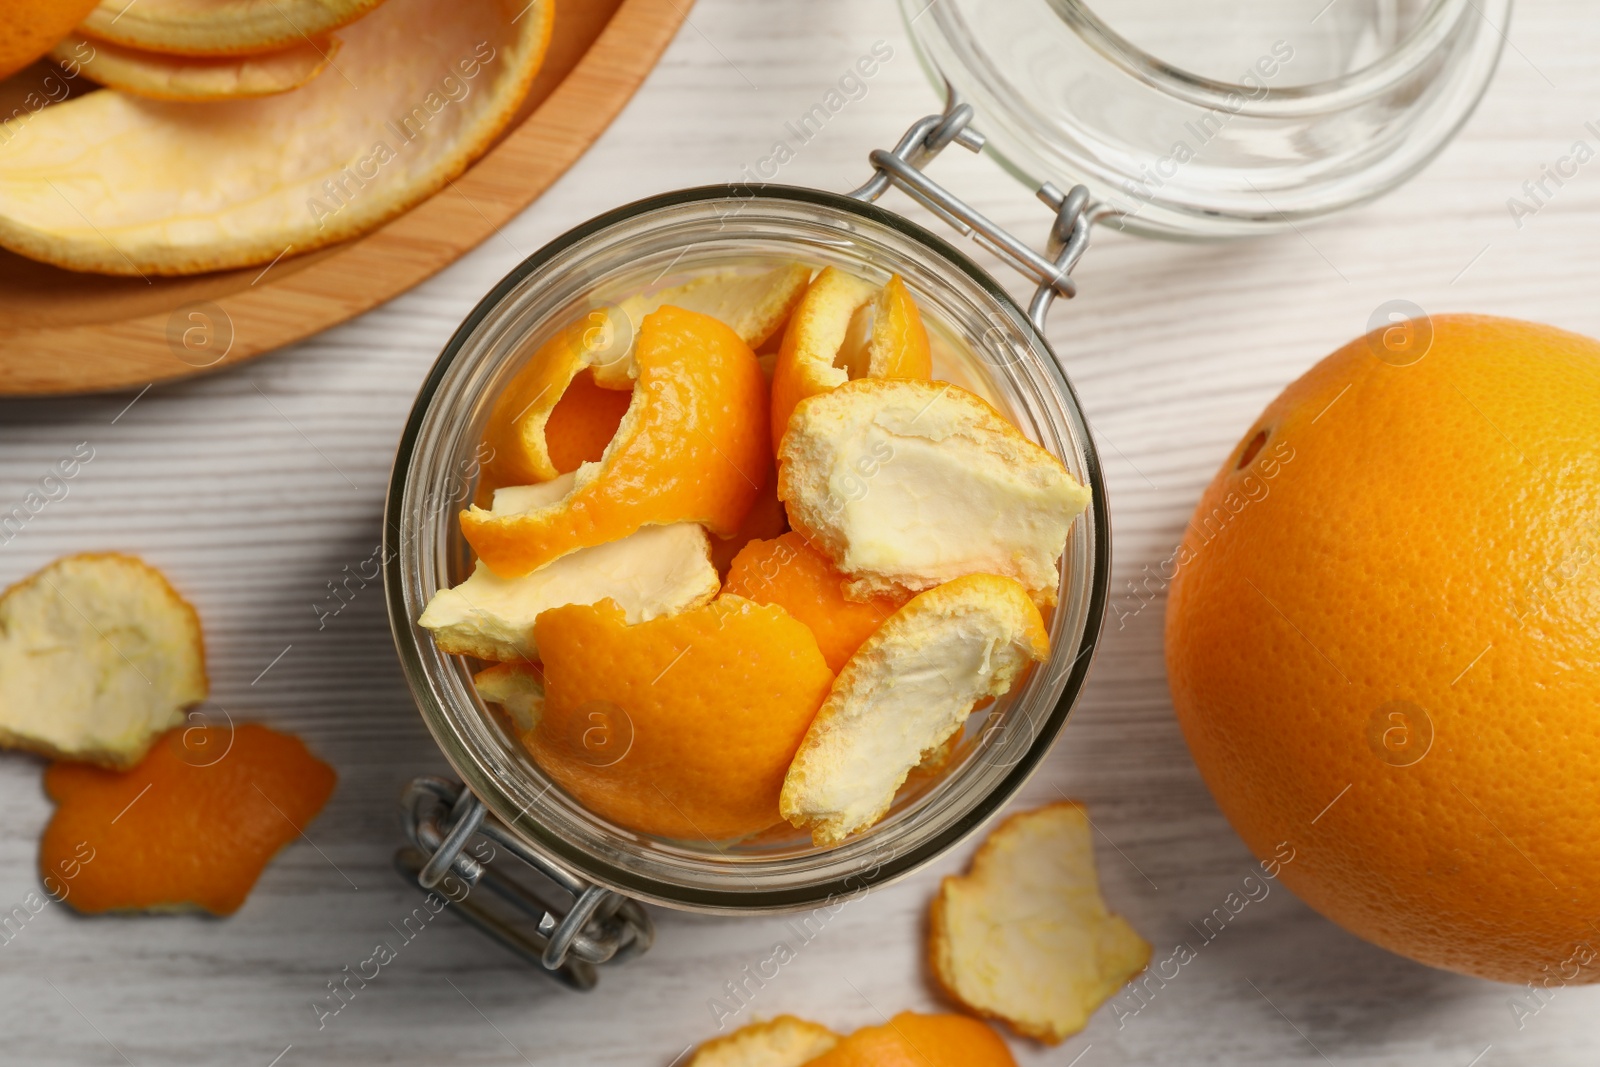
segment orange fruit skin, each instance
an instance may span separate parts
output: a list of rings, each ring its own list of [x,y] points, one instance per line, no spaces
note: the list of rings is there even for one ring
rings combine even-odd
[[[46,888],[80,912],[167,910],[194,906],[217,915],[230,915],[242,905],[270,858],[296,837],[324,806],[336,784],[335,770],[311,754],[300,739],[254,723],[235,726],[175,728],[161,738],[142,762],[126,772],[111,771],[80,763],[57,761],[46,770],[44,784],[57,808],[41,839],[39,864]]]
[[[558,473],[575,471],[582,463],[600,460],[608,443],[612,440],[631,402],[631,392],[603,388],[595,383],[591,371],[585,369],[572,379],[551,412],[544,430],[550,459]]]
[[[639,369],[632,405],[595,476],[574,490],[561,507],[546,514],[497,519],[467,510],[461,516],[463,534],[482,560],[503,577],[517,577],[578,549],[616,540],[652,523],[700,522],[718,536],[734,535],[759,493],[772,460],[768,438],[768,389],[759,365],[749,347],[727,326],[708,316],[667,306],[644,318],[634,352]]]
[[[860,646],[908,598],[879,596],[865,602],[848,601],[841,590],[847,579],[799,533],[788,532],[775,539],[751,541],[733,560],[722,593],[735,594],[763,604],[776,604],[810,628],[830,669],[837,673]]]
[[[777,496],[777,473],[775,465],[768,469],[762,488],[735,534],[729,537],[712,537],[711,542],[712,562],[725,577],[733,560],[745,546],[756,540],[767,540],[778,537],[789,529],[786,509]]]
[[[1594,981],[1600,970],[1574,974],[1573,955],[1600,939],[1600,848],[1593,831],[1600,814],[1600,728],[1600,343],[1548,327],[1495,317],[1434,317],[1432,346],[1418,363],[1391,366],[1378,333],[1345,346],[1293,383],[1258,418],[1205,493],[1178,552],[1162,573],[1177,569],[1166,617],[1166,659],[1174,707],[1195,761],[1223,812],[1257,857],[1291,854],[1279,876],[1309,905],[1360,936],[1423,963],[1502,981]]]
[[[8,77],[41,57],[66,36],[98,6],[100,0],[0,0],[0,78]]]
[[[859,1029],[846,1037],[827,1053],[808,1062],[804,1067],[1014,1067],[1016,1062],[1004,1040],[986,1023],[962,1015],[901,1012],[884,1025]]]
[[[834,679],[810,631],[780,608],[724,596],[703,607],[629,626],[613,601],[557,608],[541,613],[534,624],[545,676],[545,705],[539,724],[522,738],[533,758],[555,781],[596,814],[639,832],[680,839],[721,840],[748,835],[781,822],[778,801],[785,773]]]

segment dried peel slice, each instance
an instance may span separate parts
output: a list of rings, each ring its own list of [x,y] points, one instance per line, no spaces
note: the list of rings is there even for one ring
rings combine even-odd
[[[231,100],[269,96],[298,88],[322,72],[343,44],[336,36],[305,39],[278,51],[234,57],[187,57],[147,51],[102,41],[91,43],[79,35],[70,35],[51,50],[51,58],[63,65],[76,63],[86,77],[99,84],[144,98],[190,102]],[[79,58],[87,53],[93,57],[87,60]]]
[[[351,23],[375,9],[384,0],[104,0],[83,20],[79,31],[101,40],[148,51],[179,55],[214,56],[267,52],[280,49]]]
[[[987,1024],[976,1019],[951,1013],[923,1014],[906,1011],[899,1013],[882,1025],[862,1028],[839,1041],[834,1047],[809,1063],[805,1067],[1016,1067],[1016,1061],[1004,1040]]]
[[[999,412],[974,394],[948,383],[897,379],[859,379],[804,400],[796,408],[779,454],[779,497],[785,502],[790,522],[852,579],[851,596],[928,588],[967,573],[990,573],[1017,578],[1041,604],[1054,604],[1059,577],[1057,569],[1072,523],[1092,498],[1055,456],[1022,436]]]
[[[1091,1013],[1148,964],[1152,949],[1122,918],[1107,911],[1097,883],[1089,819],[1080,803],[1064,802],[1011,816],[995,829],[975,855],[968,875],[945,877],[932,907],[929,952],[933,973],[949,996],[974,1012],[1005,1021],[1020,1034],[1053,1044],[1084,1029]]]
[[[238,910],[273,855],[300,836],[332,794],[337,775],[296,737],[248,722],[234,726],[197,726],[169,731],[137,766],[121,773],[64,761],[52,764],[45,773],[45,789],[58,806],[41,839],[39,859],[46,886],[62,885],[65,902],[82,913],[203,910],[221,916]],[[63,867],[77,861],[76,874],[68,878]]]
[[[813,269],[801,264],[789,264],[763,273],[729,270],[708,275],[646,295],[630,296],[617,306],[636,336],[638,328],[648,314],[669,305],[708,315],[729,326],[753,350],[760,348],[788,319],[805,292]],[[594,364],[595,382],[606,389],[630,389],[638,371],[627,345],[601,346],[593,348],[588,359]],[[621,352],[612,352],[610,347],[621,347]]]
[[[0,79],[6,79],[49,53],[51,46],[68,34],[95,6],[95,0],[35,0],[21,3],[12,0],[4,5],[4,14],[0,16]]]
[[[779,809],[792,825],[810,829],[815,845],[830,846],[882,819],[911,770],[960,729],[979,699],[1003,695],[1027,666],[1048,656],[1049,641],[1041,616],[1022,586],[1011,578],[970,574],[912,598],[861,645],[842,669],[795,756],[784,783]]]
[[[685,1067],[801,1067],[835,1046],[839,1040],[839,1035],[819,1024],[786,1014],[769,1020],[750,1024],[700,1046]]]
[[[573,551],[625,537],[646,525],[698,522],[720,537],[735,534],[757,497],[771,462],[766,432],[768,389],[752,351],[729,327],[708,316],[668,306],[645,318],[636,348],[640,370],[631,405],[599,462],[582,465],[574,474],[573,489],[559,499],[510,514],[474,506],[460,514],[463,536],[494,573],[509,578],[529,573]]]
[[[64,557],[7,590],[0,600],[0,744],[121,769],[137,763],[161,734],[185,721],[185,710],[203,700],[208,692],[201,627],[197,614],[158,571],[135,558],[117,554],[88,554]]]
[[[628,623],[636,623],[704,604],[716,596],[722,583],[710,557],[710,542],[703,528],[691,522],[644,527],[623,538],[575,551],[520,577],[501,578],[480,560],[466,582],[435,592],[417,623],[432,632],[437,647],[443,652],[506,662],[535,661],[541,657],[533,635],[535,621],[541,612],[568,604],[591,604],[610,599],[622,608]],[[571,486],[571,474],[550,483],[496,491],[493,514],[510,498],[510,507],[520,507],[531,490],[549,490],[541,495],[559,497]]]
[[[912,297],[898,274],[880,287],[831,266],[823,270],[810,285],[789,320],[773,371],[772,429],[774,452],[778,450],[795,406],[804,398],[831,390],[846,381],[863,378],[930,378],[932,369],[929,340]]]
[[[117,92],[94,92],[45,109],[25,124],[6,124],[6,151],[0,154],[0,246],[69,269],[121,275],[186,274],[267,263],[288,252],[301,253],[369,231],[434,193],[486,150],[518,110],[548,45],[554,3],[540,0],[518,20],[519,0],[493,0],[465,6],[448,0],[392,0],[342,33],[344,48],[328,73],[292,92],[255,100],[197,103],[142,100]]]

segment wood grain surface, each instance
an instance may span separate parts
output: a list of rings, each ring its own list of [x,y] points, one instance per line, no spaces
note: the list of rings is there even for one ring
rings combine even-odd
[[[96,458],[0,552],[0,582],[17,579],[64,552],[115,548],[145,554],[196,601],[207,627],[217,706],[301,733],[342,775],[329,809],[272,866],[234,918],[80,918],[52,905],[0,949],[0,1062],[33,1065],[539,1064],[664,1066],[717,1029],[707,1004],[786,936],[782,917],[735,920],[657,912],[658,944],[583,996],[560,989],[453,919],[440,917],[321,1031],[311,1004],[347,963],[354,968],[420,899],[392,870],[398,789],[411,775],[445,770],[402,685],[378,589],[368,587],[323,624],[331,583],[373,555],[393,448],[418,386],[457,322],[510,267],[554,236],[604,209],[660,190],[738,178],[879,39],[895,54],[781,172],[780,181],[844,190],[864,179],[866,155],[937,106],[889,0],[701,0],[638,95],[581,161],[492,239],[400,298],[279,354],[205,378],[97,397],[0,402],[0,510],[8,509],[82,441]],[[1050,335],[1081,395],[1105,458],[1115,534],[1115,607],[1086,692],[1059,745],[1016,806],[1076,796],[1089,804],[1105,895],[1149,941],[1167,952],[1234,889],[1253,861],[1209,799],[1173,720],[1160,659],[1163,600],[1139,601],[1127,584],[1170,553],[1202,487],[1255,414],[1289,379],[1365,328],[1377,305],[1401,297],[1430,310],[1513,314],[1600,336],[1594,245],[1600,232],[1600,163],[1590,163],[1519,230],[1505,202],[1600,119],[1600,24],[1585,0],[1533,0],[1518,6],[1505,57],[1488,95],[1457,141],[1413,182],[1381,202],[1295,234],[1230,245],[1171,245],[1103,235],[1079,267],[1080,297],[1054,311]],[[1279,889],[1244,912],[1141,1012],[1121,1022],[1108,1009],[1060,1048],[1012,1043],[1023,1065],[1384,1065],[1388,1067],[1578,1067],[1600,1059],[1600,990],[1565,987],[1520,1028],[1507,1003],[1515,989],[1423,968],[1360,942]],[[924,972],[922,941],[930,893],[971,854],[967,848],[903,882],[846,906],[734,1021],[791,1011],[845,1029],[940,1004]],[[36,889],[36,838],[49,812],[35,758],[0,757],[0,907]],[[1041,242],[1048,220],[1034,198],[987,160],[952,151],[936,171],[991,217]]]
[[[671,0],[590,0],[559,5],[550,48],[515,124],[483,158],[424,203],[362,238],[267,265],[181,278],[118,278],[71,272],[0,252],[0,396],[104,391],[194,375],[249,359],[344,321],[409,288],[492,236],[576,160],[630,97],[681,22],[686,6]]]

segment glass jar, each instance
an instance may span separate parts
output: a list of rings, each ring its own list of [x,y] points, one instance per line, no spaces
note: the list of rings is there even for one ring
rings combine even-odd
[[[974,832],[1020,788],[1056,740],[1081,690],[1101,628],[1108,595],[1110,547],[1106,491],[1093,443],[1073,390],[1042,334],[1053,299],[1074,295],[1071,273],[1097,222],[1165,236],[1216,236],[1267,231],[1378,195],[1422,166],[1464,119],[1485,86],[1502,41],[1487,17],[1506,13],[1510,0],[1485,0],[1486,16],[1468,0],[1330,0],[1295,40],[1231,83],[1221,77],[1251,44],[1202,1],[1163,21],[1129,0],[1110,21],[1074,0],[905,0],[908,23],[929,71],[948,88],[946,111],[915,122],[894,149],[869,154],[876,176],[849,195],[778,186],[717,186],[671,192],[605,213],[555,240],[517,267],[468,316],[427,378],[406,427],[392,474],[385,517],[385,584],[392,629],[409,687],[433,736],[463,784],[420,778],[406,792],[408,847],[396,863],[425,887],[443,886],[461,914],[580,989],[595,983],[594,965],[644,950],[651,926],[638,901],[703,912],[734,913],[816,908],[906,875]],[[734,843],[667,841],[615,826],[585,809],[535,765],[507,723],[478,698],[468,660],[442,654],[416,620],[435,591],[463,581],[473,565],[456,513],[480,497],[484,429],[495,399],[545,340],[587,315],[604,345],[626,346],[618,302],[713,270],[770,268],[794,262],[841,268],[881,284],[897,272],[913,294],[931,335],[935,375],[981,394],[1092,491],[1092,504],[1072,525],[1048,622],[1052,653],[1007,695],[969,719],[945,771],[908,782],[883,821],[831,848],[814,847],[808,834],[782,826]],[[998,136],[994,154],[1033,186],[1053,216],[1043,253],[987,220],[921,169],[950,144],[982,151],[973,104]],[[1025,312],[992,277],[940,237],[872,202],[896,186],[1038,285]],[[544,876],[535,888],[494,863],[501,847]],[[1178,165],[1172,138],[1206,139]],[[451,879],[492,888],[493,894],[451,892]],[[1280,19],[1292,5],[1275,1],[1256,17]],[[1225,10],[1249,10],[1253,0],[1231,0]]]

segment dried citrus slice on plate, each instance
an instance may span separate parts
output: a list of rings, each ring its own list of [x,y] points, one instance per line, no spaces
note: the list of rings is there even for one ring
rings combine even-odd
[[[184,721],[186,709],[203,700],[208,691],[201,626],[196,612],[155,569],[133,557],[115,554],[84,554],[61,558],[8,590],[0,599],[0,745],[25,748],[52,756],[91,761],[109,767],[128,767],[140,760],[158,736]]]
[[[149,51],[173,54],[209,56],[266,52],[280,49],[351,23],[375,9],[384,0],[102,0],[84,19],[80,31],[102,40]]]
[[[1124,919],[1108,911],[1098,888],[1088,815],[1077,802],[1064,802],[1013,815],[997,826],[974,856],[969,874],[944,878],[932,909],[928,953],[937,981],[952,998],[975,1012],[1002,1019],[1023,1035],[1053,1044],[1084,1029],[1092,1012],[1146,966],[1152,949]]]
[[[572,552],[625,537],[646,525],[697,521],[721,537],[735,533],[757,497],[771,461],[766,434],[767,388],[754,354],[735,332],[712,317],[668,306],[645,318],[637,344],[639,375],[628,411],[600,461],[577,469],[572,490],[553,503],[535,502],[522,511],[500,512],[475,506],[461,513],[461,531],[483,562],[503,578],[524,575]]]
[[[778,449],[795,405],[805,398],[832,389],[846,381],[861,378],[930,378],[931,358],[928,337],[910,293],[896,274],[882,288],[831,266],[823,270],[809,286],[789,320],[773,373],[772,432],[774,451]]]
[[[191,57],[146,51],[102,41],[92,42],[73,33],[51,49],[50,57],[65,66],[76,63],[86,77],[99,84],[142,97],[174,101],[216,101],[267,96],[298,88],[322,72],[343,43],[336,37],[307,38],[272,52],[230,57]]]
[[[392,218],[434,193],[483,153],[515,115],[545,54],[553,15],[553,0],[487,0],[466,4],[445,0],[392,0],[340,33],[345,46],[326,74],[289,93],[254,100],[190,103],[142,100],[116,92],[93,92],[45,109],[21,125],[14,124],[0,163],[0,246],[69,269],[114,274],[187,274],[264,263],[356,236]]]
[[[545,681],[542,718],[523,739],[536,763],[591,811],[630,829],[671,838],[719,841],[749,835],[781,822],[777,801],[786,770],[833,678],[809,630],[781,609],[724,596],[703,607],[629,626],[615,603],[555,608],[540,615],[535,625]]]
[[[299,739],[258,724],[199,726],[169,731],[136,767],[121,773],[64,761],[52,764],[45,774],[45,789],[58,806],[41,840],[40,871],[48,876],[84,845],[94,854],[68,884],[67,902],[81,912],[202,910],[224,916],[237,910],[274,854],[302,833],[330,797],[337,778],[332,768],[309,752]]]
[[[950,383],[896,379],[859,379],[804,400],[796,408],[779,454],[779,497],[785,502],[791,524],[853,580],[852,595],[928,588],[967,573],[991,573],[1016,578],[1042,603],[1053,603],[1058,582],[1057,566],[1074,519],[1090,503],[1090,491],[1073,479],[1059,459],[1024,436],[983,399]]]
[[[810,828],[816,845],[832,845],[882,819],[911,770],[958,731],[980,698],[1004,695],[1027,666],[1048,656],[1049,642],[1041,616],[1022,586],[1010,578],[970,574],[912,598],[860,646],[841,671],[798,750],[783,786],[780,810],[794,826]]]

